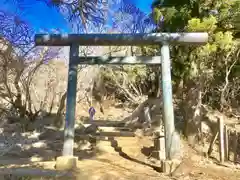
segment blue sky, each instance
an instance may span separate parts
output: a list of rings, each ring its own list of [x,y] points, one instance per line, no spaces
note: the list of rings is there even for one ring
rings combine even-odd
[[[151,12],[151,5],[153,1],[154,0],[128,0],[133,3],[140,9],[144,12],[148,13]]]
[[[22,19],[26,21],[33,27],[35,32],[39,32],[41,28],[42,29],[50,30],[53,29],[62,29],[60,30],[64,32],[64,31],[68,33],[69,29],[65,20],[63,17],[56,9],[49,7],[45,4],[36,0],[21,0],[26,4],[32,4],[32,5],[24,8],[24,11],[18,8],[17,10],[15,3],[14,5],[14,0],[10,0],[6,3],[7,2],[4,3],[5,0],[0,0],[0,9],[2,9],[12,13],[16,13],[16,12],[21,15]],[[152,0],[130,0],[128,1],[134,4],[143,11],[147,13],[151,12],[151,6]]]

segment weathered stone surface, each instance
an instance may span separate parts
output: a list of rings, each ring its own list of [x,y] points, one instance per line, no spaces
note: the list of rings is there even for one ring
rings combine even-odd
[[[179,160],[163,160],[162,163],[162,171],[167,174],[171,174],[174,173],[181,163],[181,161]]]
[[[162,151],[154,150],[152,153],[152,157],[156,159],[157,160],[165,160],[166,159],[165,152],[165,151],[160,150]]]
[[[77,166],[77,164],[78,158],[73,156],[59,156],[61,157],[57,157],[56,162],[56,166],[55,166],[57,170],[71,170],[76,168]]]

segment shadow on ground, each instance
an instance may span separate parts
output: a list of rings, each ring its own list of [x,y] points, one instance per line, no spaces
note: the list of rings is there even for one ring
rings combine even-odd
[[[13,124],[8,124],[1,128],[2,132],[0,136],[0,164],[2,169],[0,169],[0,176],[3,174],[16,174],[20,176],[26,175],[26,174],[39,176],[43,173],[43,176],[53,176],[55,175],[62,176],[60,172],[55,171],[51,170],[45,170],[38,164],[41,162],[55,161],[57,156],[61,156],[62,152],[64,136],[64,132],[58,128],[52,126],[54,118],[49,118],[47,123],[43,121],[35,122],[35,130],[22,133],[20,127],[17,123]],[[93,158],[102,153],[96,146],[93,150],[90,145],[89,147],[89,143],[86,139],[81,139],[80,136],[76,136],[74,140],[75,141],[74,154],[80,160]],[[76,134],[82,133],[82,128],[80,127],[75,129]],[[36,169],[30,169],[29,167],[34,168]],[[64,176],[67,176],[66,172]]]

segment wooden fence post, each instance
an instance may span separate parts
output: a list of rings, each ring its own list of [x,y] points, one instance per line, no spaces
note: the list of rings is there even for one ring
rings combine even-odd
[[[225,157],[224,153],[225,155],[224,150],[224,125],[223,118],[222,116],[218,119],[219,133],[219,151],[220,159],[220,163],[224,163],[224,158]]]
[[[210,143],[207,154],[208,157],[211,155],[213,148],[219,134],[219,131],[216,131],[215,134],[214,133]]]
[[[238,141],[238,134],[236,130],[235,130],[233,134],[233,160],[235,164],[237,161],[237,155]]]
[[[229,132],[227,127],[225,124],[224,129],[224,143],[225,141],[224,145],[225,149],[224,147],[225,155],[225,160],[228,161],[229,159]]]

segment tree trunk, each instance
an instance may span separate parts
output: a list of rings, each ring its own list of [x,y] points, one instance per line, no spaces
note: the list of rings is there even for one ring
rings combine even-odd
[[[59,128],[63,127],[64,123],[64,121],[62,117],[61,118],[64,108],[65,108],[65,104],[67,95],[67,90],[61,97],[59,106],[57,112],[54,122],[54,125]]]
[[[161,93],[160,86],[160,67],[153,66],[149,66],[148,69],[147,73],[148,79],[149,93],[149,97],[155,98],[159,98],[160,96],[160,91]]]
[[[201,119],[201,112],[202,98],[202,94],[201,81],[200,83],[196,83],[192,81],[188,83],[188,84],[186,87],[187,91],[185,91],[186,99],[185,97],[183,109],[184,111],[184,119],[185,121],[184,134],[187,138],[188,142],[189,145],[194,146],[195,144],[200,131]]]

